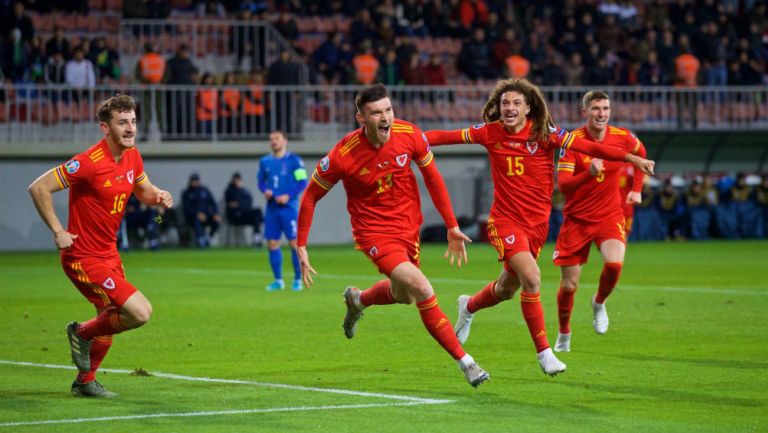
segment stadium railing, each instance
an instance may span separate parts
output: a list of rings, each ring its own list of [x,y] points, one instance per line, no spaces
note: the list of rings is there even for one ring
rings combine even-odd
[[[246,86],[184,86],[104,85],[89,89],[42,85],[6,84],[0,91],[0,147],[7,156],[7,146],[23,147],[29,143],[79,143],[99,138],[98,129],[93,127],[97,102],[117,93],[131,94],[137,99],[141,139],[160,144],[175,141],[209,143],[267,139],[269,132],[276,129],[284,130],[292,140],[334,142],[355,126],[353,100],[358,86],[265,86],[255,90]],[[612,98],[612,122],[639,131],[768,131],[768,86],[686,89],[663,87],[605,87]],[[404,86],[390,88],[396,116],[415,123],[423,129],[463,128],[481,121],[482,108],[491,88],[471,86],[432,87]],[[590,88],[582,87],[542,88],[554,119],[561,126],[572,129],[583,122],[580,106],[581,96]],[[263,113],[246,114],[242,111],[230,114],[222,102],[209,115],[209,121],[201,111],[200,95],[206,91],[217,93],[221,102],[223,92],[230,91],[230,100],[249,98],[262,106]]]
[[[165,20],[152,20],[130,19],[121,20],[117,39],[123,70],[133,71],[146,43],[152,43],[162,55],[170,56],[183,44],[188,45],[191,55],[201,72],[208,72],[219,75],[227,71],[256,70],[265,70],[278,58],[281,51],[289,51],[293,60],[301,65],[301,83],[308,83],[309,70],[306,63],[278,31],[270,23],[224,19],[202,19],[172,18]]]

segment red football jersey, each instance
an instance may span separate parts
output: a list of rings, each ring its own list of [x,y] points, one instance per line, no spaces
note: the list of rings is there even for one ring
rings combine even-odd
[[[604,171],[597,176],[590,176],[586,181],[573,191],[564,191],[566,202],[563,212],[566,217],[582,223],[598,223],[610,218],[615,218],[623,215],[622,203],[625,201],[620,192],[620,173],[626,162],[610,161],[603,161]],[[609,126],[601,145],[617,148],[630,153],[637,153],[642,146],[638,138],[628,130],[621,128]],[[558,162],[558,175],[563,176],[571,175],[576,176],[582,173],[588,172],[592,157],[573,150],[564,155]],[[573,131],[574,136],[597,142],[589,133],[585,126]]]
[[[136,147],[126,150],[117,164],[114,159],[104,139],[87,150],[75,156],[67,162],[55,168],[56,178],[62,188],[69,188],[69,212],[68,231],[78,236],[71,248],[61,252],[66,255],[77,258],[90,256],[105,257],[117,256],[116,239],[118,230],[125,211],[125,206],[132,193],[134,186],[146,180],[141,155]]]
[[[419,128],[412,124],[396,118],[392,125],[390,140],[377,149],[367,140],[363,128],[351,132],[335,145],[333,149],[319,162],[311,179],[324,189],[329,190],[339,181],[343,183],[347,196],[347,207],[350,217],[354,237],[377,236],[391,234],[396,235],[417,230],[423,221],[417,182],[409,164],[413,161],[420,167],[428,166],[434,159],[425,136]]]
[[[522,226],[533,227],[548,221],[551,208],[551,200],[554,184],[554,165],[555,151],[562,146],[565,152],[573,143],[573,135],[564,130],[559,129],[549,135],[549,140],[542,142],[533,141],[530,137],[532,122],[527,119],[524,128],[517,134],[507,131],[502,122],[482,123],[460,131],[464,143],[474,143],[483,145],[488,152],[494,189],[494,198],[490,214],[496,221],[508,221]],[[440,140],[433,143],[448,144]],[[430,134],[430,142],[434,138]]]

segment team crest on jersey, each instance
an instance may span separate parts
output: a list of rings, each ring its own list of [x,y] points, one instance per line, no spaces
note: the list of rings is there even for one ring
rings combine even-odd
[[[407,164],[408,160],[408,156],[407,154],[403,154],[396,157],[396,161],[398,165],[398,166],[403,167]]]
[[[511,235],[505,238],[505,242],[510,245],[514,244],[514,243],[516,239],[515,235]]]
[[[129,183],[132,184],[133,184],[134,178],[134,172],[133,170],[129,170],[126,174],[126,177]]]
[[[67,173],[72,174],[76,173],[79,169],[80,165],[79,161],[73,159],[64,164],[66,165],[65,166]]]
[[[325,172],[326,171],[328,170],[330,165],[330,161],[328,156],[326,156],[321,159],[319,164],[320,166],[321,171]]]
[[[102,284],[103,287],[110,290],[115,288],[115,284],[114,280],[110,277],[108,277]]]
[[[375,246],[373,246],[368,252],[371,257],[374,257],[379,254],[379,251],[377,247]]]
[[[529,152],[529,153],[534,154],[538,149],[538,144],[539,143],[530,141],[526,143],[526,147]]]
[[[484,125],[485,127],[485,123],[478,123],[472,126],[473,129],[479,129],[483,127]]]

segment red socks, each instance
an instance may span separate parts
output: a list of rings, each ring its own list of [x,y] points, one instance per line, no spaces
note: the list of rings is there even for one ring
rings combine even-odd
[[[393,298],[391,290],[391,281],[387,278],[376,283],[368,289],[361,292],[360,297],[360,301],[363,306],[367,307],[371,305],[387,305],[396,303],[396,300]]]
[[[446,316],[439,307],[435,294],[429,298],[416,304],[423,323],[427,330],[438,343],[456,360],[461,359],[466,353],[461,346],[456,336],[452,325]]]
[[[523,316],[527,324],[537,352],[538,353],[550,347],[546,335],[543,309],[540,300],[540,293],[530,294],[522,291],[520,296],[521,304],[521,308]]]
[[[595,303],[603,304],[608,296],[609,296],[615,287],[619,279],[623,264],[622,262],[611,262],[609,263],[605,263],[600,277],[598,291],[595,297]]]
[[[478,292],[469,299],[467,306],[468,312],[473,313],[481,309],[491,307],[501,302],[501,299],[497,298],[495,291],[496,280],[487,284],[482,290]]]
[[[90,371],[81,371],[79,372],[76,380],[81,383],[86,383],[95,380],[96,371],[105,357],[112,344],[113,336],[110,335],[106,336],[101,336],[93,338],[90,350]]]
[[[90,320],[79,325],[78,332],[81,337],[91,341],[98,336],[105,336],[117,334],[125,330],[120,321],[120,312],[115,308],[109,308]]]
[[[570,334],[570,319],[573,308],[575,291],[566,291],[561,286],[557,294],[558,315],[559,321],[559,332],[562,334]]]

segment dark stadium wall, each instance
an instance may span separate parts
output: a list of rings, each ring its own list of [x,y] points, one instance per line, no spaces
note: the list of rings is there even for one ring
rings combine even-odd
[[[54,248],[51,233],[38,216],[26,188],[39,174],[67,160],[63,159],[0,159],[0,216],[0,250],[46,250]],[[263,209],[264,200],[256,185],[258,157],[238,158],[197,158],[171,159],[146,157],[145,169],[153,183],[171,192],[174,196],[177,207],[181,205],[181,192],[185,188],[191,173],[197,172],[203,182],[222,204],[224,191],[233,173],[237,171],[241,173],[246,187],[252,192],[255,205]],[[483,173],[485,161],[484,155],[475,155],[467,158],[440,158],[438,164],[445,177],[457,215],[473,216],[475,207],[474,192],[474,180],[476,173]],[[352,243],[348,214],[346,210],[346,201],[342,185],[337,185],[318,205],[309,242],[316,244]],[[440,224],[441,220],[431,203],[427,192],[422,183],[422,206],[426,224]],[[68,194],[63,191],[53,195],[55,208],[62,221],[66,225]],[[305,157],[305,163],[310,173],[318,162],[319,155]]]

